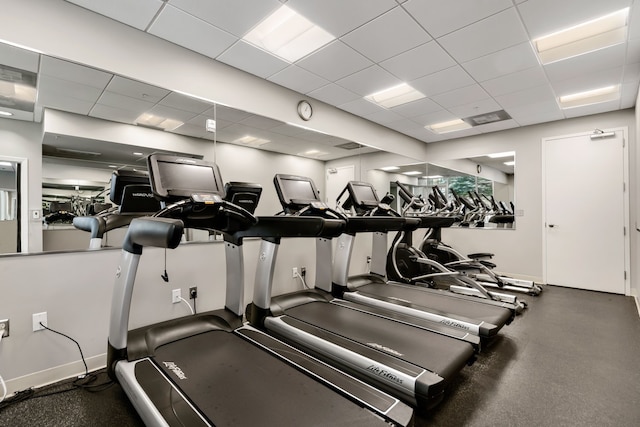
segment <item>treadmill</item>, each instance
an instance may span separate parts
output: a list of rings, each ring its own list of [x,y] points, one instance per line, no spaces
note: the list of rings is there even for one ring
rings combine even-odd
[[[517,312],[516,307],[509,303],[460,295],[443,290],[433,289],[386,280],[387,240],[387,233],[374,233],[370,274],[349,276],[350,259],[356,235],[359,230],[355,230],[344,233],[339,237],[334,261],[333,292],[335,296],[357,303],[399,312],[422,319],[439,322],[451,327],[474,334],[483,339],[497,335],[501,328],[513,320]],[[368,213],[389,214],[394,211],[388,206],[379,203],[375,190],[370,183],[353,181],[348,183],[339,197],[343,209],[355,211],[361,215]],[[417,217],[421,227],[428,223],[453,220],[447,217]],[[370,216],[350,216],[348,222],[366,221]],[[447,271],[441,274],[459,275],[460,273]]]
[[[472,344],[454,339],[407,324],[391,320],[354,308],[345,306],[328,292],[318,288],[296,291],[272,297],[273,276],[281,238],[262,238],[253,299],[246,313],[251,324],[322,360],[391,394],[420,409],[429,409],[441,402],[446,387],[464,366],[475,361],[475,350]],[[344,218],[318,200],[318,193],[312,181],[289,175],[275,175],[274,182],[285,214],[280,216],[282,222],[273,224],[281,230],[312,217]],[[332,240],[325,236],[316,240],[316,284],[331,282]],[[292,210],[296,214],[285,215]]]
[[[152,154],[148,159],[153,191],[167,206],[153,217],[134,219],[129,226],[116,276],[111,311],[108,347],[108,374],[119,382],[147,426],[263,425],[268,426],[301,425],[351,425],[366,426],[411,425],[413,410],[402,402],[243,323],[242,318],[244,269],[240,234],[258,226],[255,217],[244,209],[226,201],[219,170],[215,164],[198,160]],[[225,308],[171,320],[129,331],[128,320],[138,264],[145,245],[172,249],[179,245],[184,227],[211,229],[224,233],[227,262],[227,291]],[[302,235],[334,235],[342,230],[342,222],[306,217],[306,223],[297,231]]]
[[[102,247],[104,235],[109,231],[119,228],[128,226],[133,219],[141,216],[150,215],[160,210],[160,202],[155,199],[149,184],[149,177],[146,172],[136,171],[119,170],[112,173],[109,198],[116,206],[91,216],[81,216],[73,218],[73,225],[78,229],[90,232],[90,238],[89,249],[98,249]]]

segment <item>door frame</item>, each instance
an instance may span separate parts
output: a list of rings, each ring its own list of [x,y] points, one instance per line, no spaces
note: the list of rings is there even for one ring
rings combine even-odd
[[[629,148],[628,127],[621,127],[602,129],[605,132],[621,132],[623,139],[623,184],[623,190],[624,240],[624,266],[626,274],[624,280],[624,294],[627,296],[631,295],[630,242],[630,214],[629,169]],[[584,136],[589,137],[595,133],[592,131],[542,138],[541,143],[541,151],[542,155],[541,164],[542,168],[541,172],[542,185],[542,221],[541,225],[542,245],[543,283],[547,283],[547,253],[546,222],[546,145],[548,141]]]
[[[29,253],[29,237],[30,219],[28,181],[28,158],[0,155],[0,161],[7,161],[16,163],[18,165],[19,173],[17,177],[18,185],[18,233],[19,247],[19,253]],[[40,210],[38,210],[37,215],[36,221],[40,222]]]

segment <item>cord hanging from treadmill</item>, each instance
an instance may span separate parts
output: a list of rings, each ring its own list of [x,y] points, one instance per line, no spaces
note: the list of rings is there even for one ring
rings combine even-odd
[[[167,266],[167,250],[165,247],[164,252],[164,272],[161,276],[161,277],[164,281],[165,282],[169,282],[169,279],[166,266]]]

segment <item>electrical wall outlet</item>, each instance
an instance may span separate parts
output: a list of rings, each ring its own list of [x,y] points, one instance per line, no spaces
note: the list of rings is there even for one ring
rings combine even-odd
[[[181,300],[181,289],[173,289],[172,292],[172,303],[179,303]]]
[[[189,299],[193,299],[197,298],[198,294],[197,291],[197,287],[194,286],[189,288]]]
[[[48,326],[47,319],[47,312],[42,312],[40,313],[36,313],[32,314],[32,329],[34,332],[38,331],[46,329],[44,327],[40,325],[41,322],[43,326]]]
[[[10,324],[9,323],[9,319],[2,319],[4,320],[0,320],[0,329],[1,335],[3,338],[9,336],[10,328],[9,329]]]
[[[298,269],[297,267],[293,267],[292,272],[292,278],[296,278],[298,273]]]
[[[302,266],[304,267],[301,267],[301,276],[304,277],[306,276],[306,267]]]

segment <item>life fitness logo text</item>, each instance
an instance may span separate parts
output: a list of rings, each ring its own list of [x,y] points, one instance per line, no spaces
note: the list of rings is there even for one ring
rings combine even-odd
[[[163,362],[163,363],[167,369],[171,370],[180,380],[184,380],[188,378],[187,377],[180,367],[179,367],[173,362]]]
[[[383,378],[389,381],[399,384],[403,384],[403,380],[394,374],[384,369],[379,366],[373,365],[367,366],[367,370],[373,373],[378,376]]]

